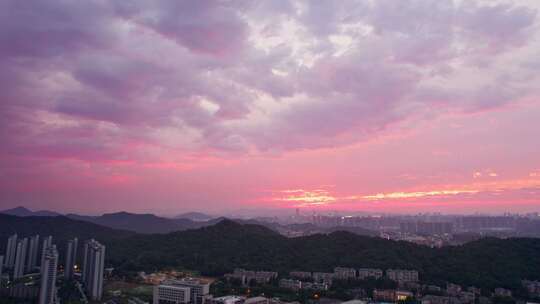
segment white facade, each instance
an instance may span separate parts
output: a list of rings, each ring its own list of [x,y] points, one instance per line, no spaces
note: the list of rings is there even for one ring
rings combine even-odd
[[[30,238],[30,239],[28,255],[26,267],[26,271],[29,272],[33,271],[36,268],[37,264],[37,255],[39,244],[39,235],[36,235]]]
[[[13,267],[15,262],[15,258],[17,245],[17,238],[18,238],[17,234],[15,234],[8,238],[7,248],[6,250],[5,263],[6,267]]]
[[[103,289],[104,262],[105,258],[105,246],[92,239],[86,242],[84,246],[84,251],[83,272],[82,279],[88,295],[92,300],[97,301],[101,300]]]
[[[26,255],[28,243],[28,239],[24,238],[17,243],[15,258],[15,263],[13,277],[15,279],[21,278],[24,274],[25,268]]]
[[[45,252],[42,265],[41,266],[41,283],[39,295],[39,304],[51,304],[55,303],[56,285],[56,281],[58,258],[58,253],[55,245],[45,248]]]
[[[49,237],[44,238],[42,247],[41,260],[40,266],[42,266],[43,265],[46,251],[46,249],[52,246],[52,236],[47,236]]]
[[[76,263],[77,254],[78,240],[76,237],[75,239],[71,240],[68,241],[66,251],[66,258],[64,270],[64,276],[66,279],[70,279],[73,277],[74,267]]]
[[[158,285],[154,287],[153,294],[153,304],[175,304],[190,303],[190,299],[191,291],[189,287],[172,285],[166,284],[161,284],[163,285]]]

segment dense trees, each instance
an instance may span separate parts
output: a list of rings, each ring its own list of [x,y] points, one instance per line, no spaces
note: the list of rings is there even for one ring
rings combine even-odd
[[[417,269],[420,273],[420,279],[427,283],[444,286],[447,281],[467,286],[474,286],[490,289],[501,286],[519,291],[521,279],[540,279],[540,239],[503,239],[486,238],[459,246],[434,249],[410,243],[385,240],[380,238],[367,237],[341,231],[296,238],[286,238],[267,228],[256,225],[242,225],[232,221],[224,220],[216,225],[198,229],[166,234],[144,235],[128,233],[63,218],[54,229],[42,224],[33,225],[25,221],[24,233],[52,234],[60,240],[78,236],[83,239],[92,235],[107,245],[107,264],[125,272],[148,271],[169,267],[198,270],[204,275],[221,275],[238,267],[261,270],[273,270],[285,274],[292,270],[321,271],[332,271],[335,266],[360,267]],[[0,228],[17,229],[13,221],[5,225],[0,215]],[[3,229],[1,237],[10,234]]]

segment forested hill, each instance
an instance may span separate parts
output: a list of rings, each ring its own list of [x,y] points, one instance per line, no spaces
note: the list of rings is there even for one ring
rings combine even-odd
[[[82,239],[92,236],[107,245],[107,263],[125,271],[153,270],[165,267],[182,267],[187,269],[200,270],[203,274],[220,275],[237,267],[261,270],[274,270],[285,273],[291,270],[322,271],[331,271],[335,266],[415,269],[419,270],[421,281],[442,285],[447,281],[464,285],[491,288],[499,287],[518,288],[521,279],[540,279],[540,239],[483,239],[460,246],[435,249],[413,244],[357,235],[342,231],[296,238],[287,238],[263,226],[248,224],[243,225],[226,219],[214,225],[198,229],[162,234],[145,235],[115,230],[84,222],[75,221],[62,217],[56,217],[45,224],[46,218],[25,218],[24,225],[15,227],[5,223],[7,216],[0,216],[0,226],[3,236],[11,233],[13,227],[25,228],[18,234],[30,234],[30,229],[38,229],[32,233],[53,234],[58,239],[77,236]]]
[[[152,269],[169,266],[174,266],[200,270],[206,274],[219,275],[238,267],[265,270],[275,270],[286,273],[291,270],[330,271],[336,266],[362,267],[418,269],[424,281],[443,285],[447,281],[468,285],[493,288],[502,286],[511,288],[519,285],[521,279],[540,279],[540,239],[483,239],[460,246],[435,249],[409,243],[362,236],[340,231],[325,235],[321,234],[297,238],[286,238],[267,228],[256,225],[242,225],[232,221],[224,220],[216,225],[200,229],[173,233],[165,235],[139,236],[122,240],[111,253],[109,260],[127,270]]]

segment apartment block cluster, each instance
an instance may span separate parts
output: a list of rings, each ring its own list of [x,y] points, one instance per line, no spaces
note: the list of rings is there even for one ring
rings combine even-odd
[[[5,256],[0,256],[0,296],[7,296],[20,299],[31,300],[37,299],[39,304],[49,304],[58,303],[57,284],[59,265],[59,254],[57,246],[53,242],[52,236],[43,237],[40,248],[40,235],[30,237],[20,238],[16,233],[8,238]],[[84,256],[82,270],[82,277],[76,272],[79,267],[77,263],[78,251],[78,238],[67,241],[65,260],[63,267],[64,272],[60,274],[63,280],[76,280],[82,282],[89,298],[93,300],[100,300],[102,295],[105,246],[94,240],[85,241],[83,252]]]
[[[269,282],[274,279],[277,279],[279,273],[271,271],[259,271],[247,270],[238,268],[233,271],[233,273],[225,274],[224,278],[231,279],[239,279],[243,285],[249,285],[253,280],[258,284],[270,283]]]
[[[289,279],[282,279],[278,282],[280,287],[293,290],[307,289],[320,290],[328,290],[334,280],[364,280],[368,278],[381,279],[384,275],[383,270],[372,268],[362,268],[358,269],[345,267],[336,267],[333,272],[319,272],[293,271],[289,273]],[[418,271],[414,270],[388,269],[386,272],[386,277],[391,280],[395,281],[399,283],[418,282],[419,278]]]
[[[540,298],[540,281],[535,281],[523,280],[522,282],[522,286],[526,289],[530,297],[533,297]]]

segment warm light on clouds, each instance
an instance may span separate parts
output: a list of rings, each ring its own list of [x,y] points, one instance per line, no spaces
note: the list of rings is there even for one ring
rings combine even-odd
[[[336,198],[331,195],[329,191],[320,189],[310,190],[296,189],[291,190],[285,190],[278,192],[284,195],[282,197],[274,198],[275,201],[290,202],[295,203],[294,207],[300,207],[313,206],[326,205],[336,201]]]
[[[436,196],[437,197],[462,194],[470,194],[477,193],[480,191],[474,190],[436,190],[432,191],[428,191],[422,192],[424,191],[414,192],[402,192],[384,193],[380,193],[373,195],[362,196],[361,199],[373,200],[396,199],[400,199],[419,198]]]
[[[0,22],[0,208],[23,204],[33,208],[97,212],[104,210],[222,210],[265,207],[316,206],[322,208],[400,210],[409,212],[438,207],[434,200],[458,202],[455,211],[488,210],[494,200],[512,210],[530,210],[540,205],[537,194],[540,161],[538,133],[540,126],[540,2],[515,0],[333,1],[32,1],[0,0],[0,11],[9,12]],[[270,198],[260,199],[269,193],[255,189],[275,189]],[[413,201],[426,202],[413,209]]]

